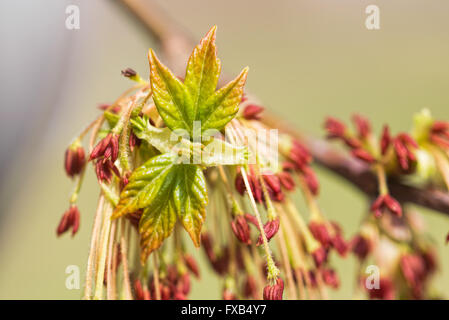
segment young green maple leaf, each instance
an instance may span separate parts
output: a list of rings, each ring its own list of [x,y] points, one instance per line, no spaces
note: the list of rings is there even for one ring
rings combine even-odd
[[[139,231],[141,235],[142,261],[144,261],[151,252],[161,246],[163,241],[172,233],[177,217],[188,233],[197,247],[200,243],[200,231],[205,218],[205,208],[208,201],[205,178],[201,168],[195,165],[177,164],[175,154],[168,153],[153,157],[140,167],[134,171],[121,194],[120,200],[111,218],[115,219],[140,209],[144,209],[139,225]]]
[[[193,135],[193,121],[201,121],[201,131],[203,132],[208,129],[215,129],[220,130],[230,121],[234,118],[238,111],[238,107],[241,101],[247,76],[248,68],[244,69],[237,77],[218,91],[216,89],[221,69],[221,65],[216,52],[215,37],[216,27],[213,27],[195,48],[188,61],[184,83],[179,80],[169,69],[160,62],[153,50],[149,50],[150,75],[151,85],[153,92],[153,99],[160,115],[166,124],[171,130],[182,129],[186,130]]]
[[[239,76],[217,91],[216,89],[221,68],[216,52],[215,39],[216,28],[214,26],[194,50],[188,62],[184,84],[169,69],[160,62],[152,50],[149,51],[150,77],[154,103],[161,117],[168,128],[154,128],[142,118],[136,118],[131,122],[138,137],[147,141],[163,154],[152,158],[132,173],[127,184],[121,193],[119,202],[113,214],[113,219],[143,209],[143,213],[139,225],[142,249],[141,258],[144,262],[149,254],[161,246],[163,242],[172,232],[177,218],[189,234],[196,246],[200,246],[200,232],[205,219],[205,208],[208,201],[205,178],[201,167],[195,164],[181,164],[176,156],[176,148],[179,144],[169,140],[171,130],[184,129],[192,136],[194,127],[194,121],[201,121],[201,132],[211,129],[220,130],[236,116],[242,97],[248,69],[244,69]],[[206,147],[200,165],[205,166],[212,166],[224,164],[244,164],[247,159],[247,149],[233,146],[214,138]],[[184,139],[180,148],[193,151],[187,158],[192,157],[195,144],[188,139]]]

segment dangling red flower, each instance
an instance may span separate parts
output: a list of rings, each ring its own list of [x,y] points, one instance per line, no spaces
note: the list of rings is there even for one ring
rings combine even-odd
[[[266,300],[282,300],[283,293],[284,287],[284,283],[282,279],[278,277],[275,284],[273,285],[268,285],[264,287],[263,294],[263,299]]]
[[[71,146],[66,150],[65,155],[65,170],[68,176],[72,177],[81,173],[86,161],[85,154],[84,150],[82,146]]]
[[[105,181],[110,182],[112,177],[112,173],[114,173],[118,176],[120,176],[118,169],[114,163],[118,159],[119,145],[119,136],[115,134],[109,133],[106,137],[99,142],[92,151],[89,160],[93,160],[96,159],[96,170],[97,178],[101,181]]]
[[[279,217],[276,218],[271,220],[269,220],[264,226],[264,231],[266,235],[267,241],[270,241],[275,235],[278,232],[280,223]],[[262,244],[263,243],[263,239],[261,234],[258,239],[257,244],[258,246]]]
[[[234,219],[231,222],[231,228],[233,232],[239,241],[243,243],[248,245],[251,244],[250,233],[250,229],[248,224],[244,216],[242,215],[236,215]]]
[[[80,218],[80,213],[76,205],[71,205],[69,209],[64,213],[57,228],[57,235],[59,236],[66,232],[71,228],[72,228],[72,236],[76,234],[79,228]]]
[[[402,210],[401,206],[398,201],[397,201],[392,197],[388,194],[384,195],[380,195],[374,202],[371,207],[371,210],[375,213],[373,214],[377,217],[383,216],[382,215],[385,210],[388,210],[393,213],[399,217],[403,216],[402,215]]]

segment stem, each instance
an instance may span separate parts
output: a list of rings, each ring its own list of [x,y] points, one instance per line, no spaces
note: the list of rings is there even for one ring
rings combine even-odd
[[[90,300],[92,296],[92,283],[94,275],[94,271],[95,269],[94,265],[96,262],[96,252],[97,244],[101,222],[101,217],[103,212],[104,200],[104,196],[100,192],[100,197],[98,203],[91,237],[90,247],[87,265],[87,273],[85,281],[85,290],[83,299]]]
[[[106,281],[107,291],[107,299],[110,300],[116,300],[115,282],[112,280],[116,277],[115,276],[113,272],[113,253],[115,245],[114,239],[115,241],[116,225],[116,221],[112,221],[111,230],[109,238],[109,246],[107,256],[107,277]]]
[[[104,274],[106,263],[106,259],[111,223],[112,208],[108,202],[105,207],[105,212],[103,222],[102,230],[100,238],[99,252],[98,263],[96,278],[94,300],[101,300],[103,297],[103,288]]]
[[[267,268],[268,274],[267,278],[273,282],[276,280],[280,272],[276,266],[272,257],[267,238],[264,229],[263,223],[253,195],[251,189],[248,178],[246,173],[245,168],[241,167],[241,171],[244,182],[252,207],[253,207],[263,241],[263,248],[265,252],[267,261]],[[234,130],[230,130],[230,138],[232,143],[235,144],[235,137],[233,131]]]
[[[283,262],[283,264],[285,268],[287,281],[289,292],[289,298],[295,300],[297,300],[297,296],[294,283],[291,265],[289,259],[285,242],[284,241],[284,234],[282,228],[279,228],[279,233],[280,233],[279,237],[275,237],[277,242],[280,249],[281,255]]]
[[[386,174],[383,165],[379,164],[376,165],[376,170],[379,186],[379,194],[381,195],[385,195],[389,194],[388,183],[387,185],[386,178]]]
[[[123,218],[122,217],[121,226],[120,248],[121,254],[121,258],[123,266],[123,287],[125,295],[125,299],[128,300],[132,300],[132,296],[131,285],[129,277],[128,258],[127,252],[128,252],[126,237],[126,232],[128,228],[128,222]]]
[[[153,266],[154,268],[153,277],[156,295],[156,300],[161,300],[160,284],[159,277],[159,268],[157,252],[153,253]]]

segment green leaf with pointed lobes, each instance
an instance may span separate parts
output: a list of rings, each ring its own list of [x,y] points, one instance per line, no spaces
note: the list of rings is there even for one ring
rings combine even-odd
[[[215,129],[220,130],[235,117],[239,109],[239,105],[242,99],[244,86],[246,82],[247,74],[249,69],[247,66],[236,78],[210,96],[203,107],[200,109],[199,118],[201,121],[201,128],[202,132],[209,129]]]
[[[150,49],[149,52],[148,57],[150,65],[150,75],[151,85],[153,92],[153,99],[160,115],[164,122],[171,130],[184,129],[191,133],[194,119],[192,99],[185,85],[165,66],[159,61],[152,49]]]
[[[215,44],[216,32],[216,26],[214,26],[194,49],[189,59],[186,71],[185,79],[184,83],[188,89],[192,98],[195,119],[198,119],[198,111],[204,105],[206,101],[216,90],[221,69],[221,63],[217,56],[217,49]]]

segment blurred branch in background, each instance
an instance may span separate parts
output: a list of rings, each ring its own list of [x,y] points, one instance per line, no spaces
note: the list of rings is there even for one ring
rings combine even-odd
[[[302,134],[285,121],[266,111],[266,115],[262,121],[287,133],[303,141],[309,148],[318,165],[330,170],[350,182],[357,188],[373,199],[377,194],[377,179],[368,166],[336,150],[329,143],[324,140],[313,138]],[[182,66],[187,59],[193,44],[189,35],[174,20],[169,18],[152,0],[121,0],[125,7],[140,20],[148,30],[159,42],[170,66],[176,71],[182,70]],[[449,216],[449,194],[438,190],[422,189],[395,181],[389,181],[389,185],[392,196],[402,202],[409,202],[435,210]]]

